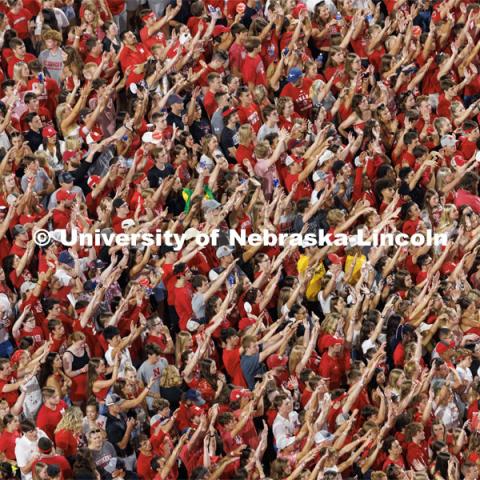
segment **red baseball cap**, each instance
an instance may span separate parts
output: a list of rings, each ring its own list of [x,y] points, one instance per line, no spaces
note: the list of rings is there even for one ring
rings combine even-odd
[[[62,189],[61,190],[60,189],[56,195],[56,197],[58,202],[63,201],[73,200],[75,198],[75,194]]]
[[[75,157],[80,152],[76,151],[67,150],[63,153],[63,157],[62,157],[64,162],[68,162],[70,159]]]
[[[298,3],[292,10],[292,15],[294,18],[298,18],[301,11],[306,10],[308,9],[304,3]]]
[[[453,341],[451,341],[447,344],[440,342],[438,343],[435,349],[438,354],[442,354],[451,349],[455,347],[455,342]]]
[[[42,129],[42,137],[47,138],[51,138],[57,135],[57,131],[51,126],[47,126]]]
[[[89,188],[92,189],[101,182],[101,177],[96,175],[91,175],[93,176],[90,176],[87,182]]]
[[[337,255],[333,253],[331,253],[327,255],[328,260],[333,264],[343,265],[343,261],[342,258]]]
[[[227,27],[223,25],[218,25],[214,27],[212,34],[213,37],[217,37],[220,36],[225,33],[230,32],[230,27]]]
[[[322,340],[322,345],[326,348],[339,344],[344,344],[344,340],[340,338],[335,337],[331,335],[326,335]]]
[[[249,390],[245,389],[235,389],[231,391],[230,396],[230,401],[237,401],[242,398],[251,398],[253,393]]]
[[[286,366],[288,362],[288,357],[283,355],[281,356],[277,354],[273,354],[268,357],[268,358],[266,362],[269,369],[272,369],[280,367],[286,367]]]

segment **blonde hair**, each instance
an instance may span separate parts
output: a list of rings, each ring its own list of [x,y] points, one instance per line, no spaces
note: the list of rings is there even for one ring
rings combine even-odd
[[[62,417],[55,430],[55,432],[62,430],[66,430],[70,431],[74,433],[82,433],[83,415],[82,411],[79,407],[73,406],[67,409],[64,413]]]
[[[188,332],[182,331],[180,332],[179,332],[176,339],[175,348],[175,354],[176,364],[179,365],[181,364],[181,357],[183,352],[187,349],[186,345],[192,340],[192,335]]]
[[[390,372],[389,381],[389,385],[390,387],[397,388],[396,384],[403,373],[404,373],[403,370],[399,369],[394,369]]]
[[[238,131],[238,139],[240,144],[250,143],[252,140],[254,136],[251,125],[249,124],[245,124],[241,125]]]
[[[182,385],[182,379],[178,370],[174,365],[168,365],[164,370],[160,379],[160,386],[166,388],[174,387]]]
[[[76,342],[82,340],[86,340],[86,337],[84,333],[79,331],[76,331],[72,333],[69,338],[69,345],[71,345]]]
[[[305,352],[305,348],[301,345],[295,345],[290,352],[288,366],[290,373],[294,373],[298,365],[303,357]]]
[[[24,80],[27,80],[21,74],[22,71],[26,66],[28,70],[28,67],[26,62],[19,62],[14,65],[13,72],[13,80],[16,82]]]

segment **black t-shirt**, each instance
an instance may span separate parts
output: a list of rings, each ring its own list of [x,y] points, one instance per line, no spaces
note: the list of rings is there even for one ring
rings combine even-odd
[[[36,152],[40,146],[43,142],[43,138],[41,133],[39,131],[38,133],[31,130],[27,130],[29,131],[25,133],[25,139],[28,143],[30,148],[31,148],[32,152]]]
[[[229,148],[235,147],[239,144],[238,139],[237,131],[229,128],[225,126],[222,132],[220,140],[221,147],[224,154],[229,163],[234,164],[236,163],[235,159],[229,152]]]
[[[174,174],[174,169],[172,165],[168,163],[163,170],[162,170],[155,166],[148,171],[147,175],[151,188],[158,188],[159,184],[160,184],[159,179],[164,179],[169,176]]]
[[[128,457],[134,453],[133,447],[131,446],[131,442],[129,441],[125,449],[121,449],[118,445],[122,440],[124,436],[127,429],[127,417],[124,413],[120,413],[119,417],[112,416],[109,412],[106,415],[106,427],[107,438],[109,442],[113,444],[118,456],[122,458]]]
[[[171,126],[176,125],[178,129],[183,130],[185,127],[182,117],[177,115],[172,112],[170,112],[167,116],[167,124]]]

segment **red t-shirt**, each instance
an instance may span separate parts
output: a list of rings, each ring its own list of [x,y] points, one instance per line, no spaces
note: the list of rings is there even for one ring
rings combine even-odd
[[[244,378],[240,362],[240,351],[239,347],[231,350],[224,349],[222,354],[222,358],[225,368],[233,383],[235,385],[247,388],[247,384]]]
[[[37,427],[44,431],[53,442],[55,436],[54,432],[56,427],[62,418],[64,412],[67,407],[66,403],[61,399],[59,403],[55,408],[55,410],[52,410],[45,405],[40,408],[36,421]]]
[[[55,444],[57,448],[61,449],[65,457],[72,457],[76,455],[78,446],[78,441],[71,431],[63,429],[54,434]]]
[[[9,432],[5,430],[0,436],[0,452],[3,452],[8,460],[16,461],[15,450],[15,445],[17,438],[21,438],[21,434],[19,431]]]
[[[296,87],[293,83],[289,83],[281,90],[280,96],[287,96],[291,98],[294,103],[295,111],[300,115],[305,118],[309,118],[313,107],[312,101],[310,97],[309,88],[307,88],[309,81],[303,78],[300,87]]]
[[[155,476],[155,472],[152,470],[150,462],[153,458],[153,455],[146,456],[144,453],[139,453],[137,460],[137,473],[141,479],[146,480],[153,480]]]
[[[0,399],[3,399],[7,401],[10,407],[12,407],[15,403],[19,395],[18,390],[9,392],[3,392],[3,388],[7,385],[11,383],[10,380],[0,380]]]
[[[143,44],[150,50],[153,46],[160,45],[166,48],[166,44],[165,35],[160,31],[155,32],[151,35],[148,34],[148,27],[144,26],[140,31],[140,37]]]
[[[246,84],[253,83],[254,86],[261,85],[267,87],[266,75],[264,65],[260,55],[258,54],[254,57],[249,56],[251,55],[247,55],[244,61],[241,72],[243,80]]]
[[[206,95],[205,93],[203,104],[208,115],[210,119],[211,118],[218,107],[218,105],[215,99],[215,95],[212,91],[208,90],[207,89]]]
[[[9,24],[12,29],[17,32],[18,37],[24,40],[29,37],[29,28],[28,24],[29,20],[33,17],[32,12],[25,8],[21,8],[18,13],[13,13],[10,9],[6,14],[9,20]]]
[[[193,288],[188,282],[184,287],[175,287],[174,299],[174,303],[175,309],[179,318],[179,326],[180,330],[186,330],[186,325],[188,321],[193,315],[192,304]]]
[[[250,124],[257,134],[262,124],[261,120],[260,111],[257,105],[253,103],[249,107],[238,106],[237,110],[241,124]]]

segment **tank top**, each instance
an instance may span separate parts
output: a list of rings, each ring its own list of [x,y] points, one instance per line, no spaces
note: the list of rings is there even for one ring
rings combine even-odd
[[[69,350],[68,351],[72,356],[73,357],[72,364],[72,371],[76,371],[81,369],[86,365],[89,363],[89,356],[87,350],[85,349],[83,356],[79,357],[75,355]]]

